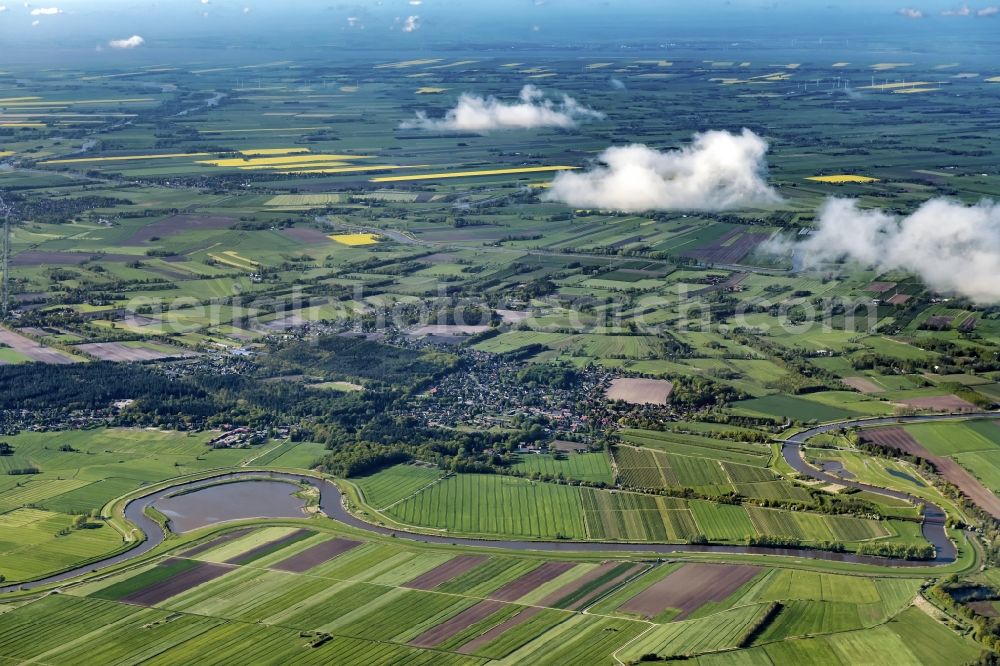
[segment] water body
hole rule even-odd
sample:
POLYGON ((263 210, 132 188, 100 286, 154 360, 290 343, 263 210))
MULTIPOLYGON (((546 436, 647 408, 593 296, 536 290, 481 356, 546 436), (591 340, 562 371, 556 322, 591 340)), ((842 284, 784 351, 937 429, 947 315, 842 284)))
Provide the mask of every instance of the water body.
POLYGON ((169 526, 172 532, 183 533, 214 524, 250 518, 303 518, 304 501, 293 494, 299 491, 299 487, 288 482, 259 480, 231 482, 192 491, 159 500, 154 507, 170 519, 169 526))
POLYGON ((924 487, 927 485, 920 480, 909 474, 892 469, 886 469, 885 471, 890 475, 910 482, 920 487, 924 487))
MULTIPOLYGON (((937 556, 934 562, 901 560, 823 551, 742 546, 601 542, 488 540, 409 533, 366 522, 349 513, 344 507, 341 492, 333 482, 301 475, 277 472, 267 473, 235 472, 208 479, 188 482, 155 491, 130 501, 125 508, 125 518, 143 532, 145 539, 129 550, 99 561, 28 583, 0 586, 1 594, 69 580, 143 555, 162 543, 166 537, 158 524, 144 514, 146 507, 154 506, 162 512, 166 502, 172 499, 202 495, 205 491, 235 486, 270 484, 278 486, 290 497, 292 483, 307 483, 320 491, 319 508, 335 521, 373 533, 417 542, 558 553, 593 552, 668 556, 673 553, 691 552, 766 555, 899 567, 918 567, 948 564, 955 561, 956 549, 944 532, 944 515, 938 507, 928 504, 925 513, 924 535, 937 547, 937 556), (217 485, 221 481, 267 477, 266 481, 231 481, 223 486, 217 485), (178 496, 177 491, 192 490, 188 495, 178 496)), ((800 454, 799 443, 821 431, 833 430, 836 426, 826 426, 797 435, 783 446, 787 462, 806 465, 800 454)), ((912 498, 906 494, 871 488, 875 492, 895 497, 912 498)), ((903 420, 934 420, 935 417, 911 417, 903 420)), ((811 468, 812 476, 823 473, 811 468)), ((868 424, 880 424, 877 419, 868 424)))

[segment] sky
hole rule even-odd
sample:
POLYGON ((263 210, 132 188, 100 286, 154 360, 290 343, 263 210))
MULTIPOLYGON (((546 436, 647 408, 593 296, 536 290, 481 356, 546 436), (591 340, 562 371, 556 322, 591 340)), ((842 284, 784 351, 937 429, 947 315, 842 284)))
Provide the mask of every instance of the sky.
POLYGON ((425 0, 40 0, 30 3, 0 0, 0 40, 4 45, 35 49, 128 51, 185 47, 220 48, 267 46, 278 50, 346 46, 357 49, 450 47, 515 44, 567 47, 582 43, 631 44, 691 39, 732 41, 770 39, 856 39, 937 35, 950 40, 993 40, 1000 31, 1000 0, 983 0, 966 4, 943 0, 697 0, 425 0))

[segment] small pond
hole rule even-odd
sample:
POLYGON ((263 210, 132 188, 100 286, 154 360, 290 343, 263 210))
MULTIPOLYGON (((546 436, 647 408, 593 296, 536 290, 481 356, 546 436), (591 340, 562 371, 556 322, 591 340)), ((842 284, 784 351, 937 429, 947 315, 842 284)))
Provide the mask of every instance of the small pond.
POLYGON ((191 492, 161 499, 155 502, 154 507, 170 519, 170 529, 176 533, 182 533, 217 523, 252 518, 304 518, 304 501, 294 495, 301 487, 287 482, 258 480, 233 482, 211 486, 191 492))

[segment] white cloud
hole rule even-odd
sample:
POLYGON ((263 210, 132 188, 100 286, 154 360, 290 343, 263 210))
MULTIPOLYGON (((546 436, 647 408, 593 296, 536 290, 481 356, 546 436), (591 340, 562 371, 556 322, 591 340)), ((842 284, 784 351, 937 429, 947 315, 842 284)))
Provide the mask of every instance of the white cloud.
POLYGON ((445 114, 444 118, 436 120, 430 118, 423 112, 418 112, 416 119, 402 123, 401 127, 405 129, 421 129, 478 132, 515 129, 531 129, 545 127, 573 128, 582 120, 603 118, 604 114, 579 104, 574 98, 564 94, 559 102, 548 98, 538 87, 527 85, 520 91, 518 102, 505 102, 494 97, 484 97, 466 93, 461 95, 456 106, 445 114))
POLYGON ((4 5, 0 5, 0 13, 5 12, 9 9, 4 5))
POLYGON ((36 8, 31 10, 30 14, 33 16, 46 16, 63 14, 64 13, 62 9, 54 7, 47 8, 36 8))
POLYGON ((976 15, 979 17, 991 17, 1000 14, 1000 7, 994 6, 990 6, 977 10, 976 15))
POLYGON ((31 26, 33 27, 37 27, 39 24, 40 26, 40 20, 35 19, 37 20, 32 21, 31 26))
POLYGON ((612 77, 610 80, 610 84, 613 90, 623 90, 627 87, 625 83, 621 80, 617 78, 612 77))
POLYGON ((951 10, 947 10, 941 13, 944 16, 949 16, 964 17, 972 15, 972 11, 967 4, 963 4, 951 10))
POLYGON ((407 17, 403 23, 402 30, 404 32, 409 33, 417 31, 421 25, 421 21, 419 16, 415 15, 412 15, 407 17))
POLYGON ((901 16, 912 19, 921 19, 925 17, 924 11, 914 8, 901 8, 896 12, 901 16))
POLYGON ((110 40, 108 44, 111 48, 118 49, 132 49, 143 45, 145 42, 144 38, 138 35, 134 35, 125 39, 110 40))
POLYGON ((932 290, 963 295, 979 303, 1000 303, 1000 209, 1000 204, 986 199, 973 207, 939 197, 927 202, 911 215, 901 218, 876 210, 861 210, 856 200, 829 199, 820 210, 815 233, 806 240, 793 246, 806 269, 831 261, 849 260, 866 266, 875 266, 879 271, 902 270, 919 276, 932 290))
POLYGON ((419 6, 423 4, 422 0, 409 0, 409 4, 412 6, 419 6))
POLYGON ((545 200, 562 202, 571 206, 608 209, 635 212, 650 210, 681 210, 718 211, 779 202, 782 198, 766 181, 768 142, 745 128, 739 135, 723 131, 711 131, 695 135, 691 144, 678 150, 662 152, 641 144, 608 148, 597 159, 598 164, 583 172, 561 172, 555 178, 551 187, 543 196, 545 200))

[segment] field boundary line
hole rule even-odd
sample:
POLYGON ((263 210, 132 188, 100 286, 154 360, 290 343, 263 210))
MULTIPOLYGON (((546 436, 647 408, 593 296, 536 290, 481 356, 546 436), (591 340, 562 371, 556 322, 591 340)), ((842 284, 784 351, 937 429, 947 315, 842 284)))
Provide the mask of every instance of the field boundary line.
POLYGON ((375 509, 379 512, 386 511, 403 502, 414 497, 425 490, 438 483, 452 476, 452 473, 447 473, 413 492, 409 495, 398 500, 384 507, 375 509))
MULTIPOLYGON (((579 611, 585 615, 593 615, 596 617, 609 617, 603 614, 595 614, 590 612, 590 609, 612 594, 621 589, 625 586, 650 572, 656 568, 654 564, 650 563, 638 563, 644 567, 637 573, 631 576, 617 585, 604 592, 586 607, 579 611)), ((647 620, 635 620, 638 621, 656 625, 657 624, 647 620)))
POLYGON ((621 646, 612 653, 612 657, 619 666, 627 666, 618 656, 621 651, 631 646, 632 644, 637 642, 647 634, 651 632, 659 626, 662 625, 651 624, 647 629, 636 636, 632 639, 621 646))
POLYGON ((289 440, 279 441, 276 445, 261 451, 256 455, 251 458, 247 459, 240 463, 240 467, 247 467, 252 465, 256 460, 290 442, 290 438, 289 440))

